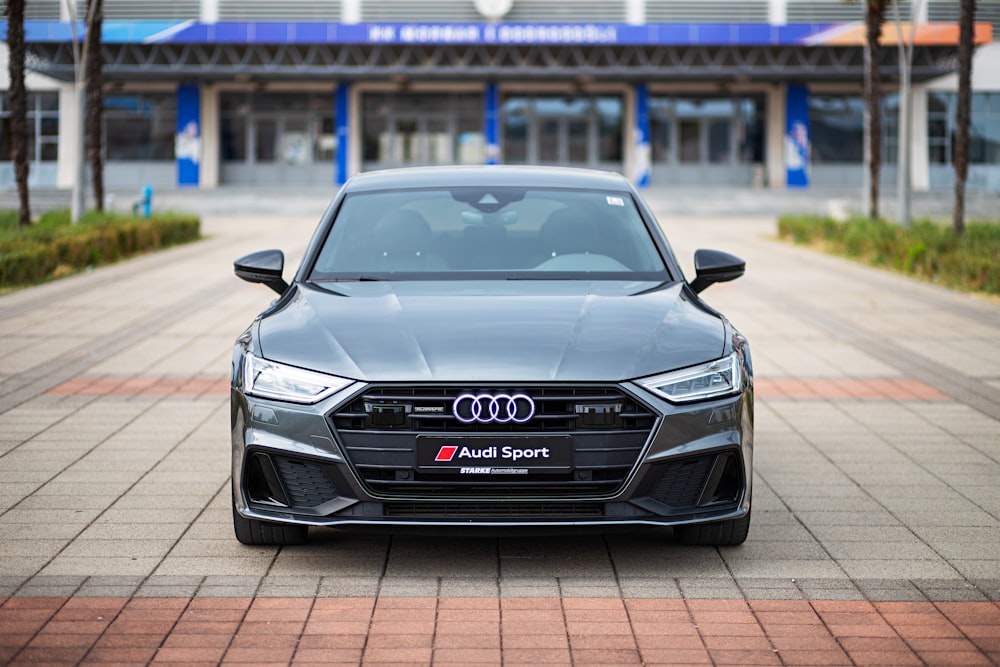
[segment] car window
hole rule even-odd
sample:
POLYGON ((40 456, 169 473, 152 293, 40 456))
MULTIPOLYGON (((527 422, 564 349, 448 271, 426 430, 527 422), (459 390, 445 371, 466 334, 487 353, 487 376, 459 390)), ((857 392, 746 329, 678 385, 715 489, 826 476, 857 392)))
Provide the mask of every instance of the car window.
POLYGON ((665 265, 634 203, 626 193, 614 192, 496 187, 469 187, 437 190, 409 190, 350 194, 345 198, 313 268, 311 280, 378 278, 476 277, 549 278, 606 277, 610 279, 665 279, 665 265))

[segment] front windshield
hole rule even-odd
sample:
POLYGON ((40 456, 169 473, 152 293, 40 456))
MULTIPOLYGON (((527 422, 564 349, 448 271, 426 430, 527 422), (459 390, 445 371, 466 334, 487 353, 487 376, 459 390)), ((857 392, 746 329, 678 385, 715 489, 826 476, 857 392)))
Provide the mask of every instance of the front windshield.
POLYGON ((345 199, 315 263, 309 280, 490 279, 547 279, 668 280, 665 265, 631 197, 619 192, 501 187, 464 187, 460 188, 388 191, 350 194, 345 199))

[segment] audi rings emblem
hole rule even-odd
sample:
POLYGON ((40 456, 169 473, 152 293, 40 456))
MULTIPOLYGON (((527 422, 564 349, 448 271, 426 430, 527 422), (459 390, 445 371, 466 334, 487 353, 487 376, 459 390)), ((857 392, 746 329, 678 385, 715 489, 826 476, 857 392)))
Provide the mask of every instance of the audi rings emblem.
POLYGON ((535 404, 531 397, 523 393, 509 394, 489 394, 485 393, 477 394, 465 393, 455 399, 452 406, 452 412, 456 419, 465 424, 478 423, 484 424, 495 423, 503 424, 511 422, 521 424, 528 422, 535 415, 535 404))

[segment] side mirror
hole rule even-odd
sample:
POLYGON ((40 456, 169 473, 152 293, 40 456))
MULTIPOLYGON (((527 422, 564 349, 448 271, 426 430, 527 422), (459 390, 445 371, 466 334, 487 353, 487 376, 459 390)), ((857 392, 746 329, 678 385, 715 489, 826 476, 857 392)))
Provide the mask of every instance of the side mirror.
POLYGON ((287 291, 289 285, 282 278, 284 259, 283 251, 277 250, 264 250, 247 255, 238 259, 234 263, 234 271, 236 276, 248 282, 263 284, 275 291, 280 295, 287 291))
POLYGON ((731 254, 715 250, 700 249, 695 252, 694 258, 696 277, 690 284, 691 288, 698 294, 711 284, 730 281, 742 276, 745 271, 745 261, 731 254))

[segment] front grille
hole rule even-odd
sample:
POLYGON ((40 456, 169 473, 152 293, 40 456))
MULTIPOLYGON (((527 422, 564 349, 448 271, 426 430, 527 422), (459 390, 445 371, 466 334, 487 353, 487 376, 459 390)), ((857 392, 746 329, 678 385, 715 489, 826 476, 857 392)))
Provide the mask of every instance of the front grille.
POLYGON ((598 503, 564 503, 560 504, 542 503, 450 503, 415 502, 407 503, 395 502, 384 505, 384 513, 386 517, 443 518, 556 518, 560 519, 586 517, 591 518, 604 516, 603 505, 598 503))
POLYGON ((614 385, 544 386, 415 386, 374 385, 330 415, 330 421, 354 470, 367 489, 375 495, 420 498, 460 497, 464 499, 537 496, 558 497, 606 496, 621 488, 636 463, 657 420, 656 414, 614 385), (546 474, 467 476, 418 470, 417 451, 418 436, 460 437, 465 436, 496 436, 495 442, 504 443, 504 436, 567 437, 572 451, 570 469, 546 474), (527 394, 535 401, 535 415, 526 423, 463 424, 451 412, 453 400, 464 393, 527 394))
POLYGON ((313 461, 282 456, 273 456, 272 458, 283 488, 292 507, 316 507, 337 497, 336 489, 321 464, 313 461))

